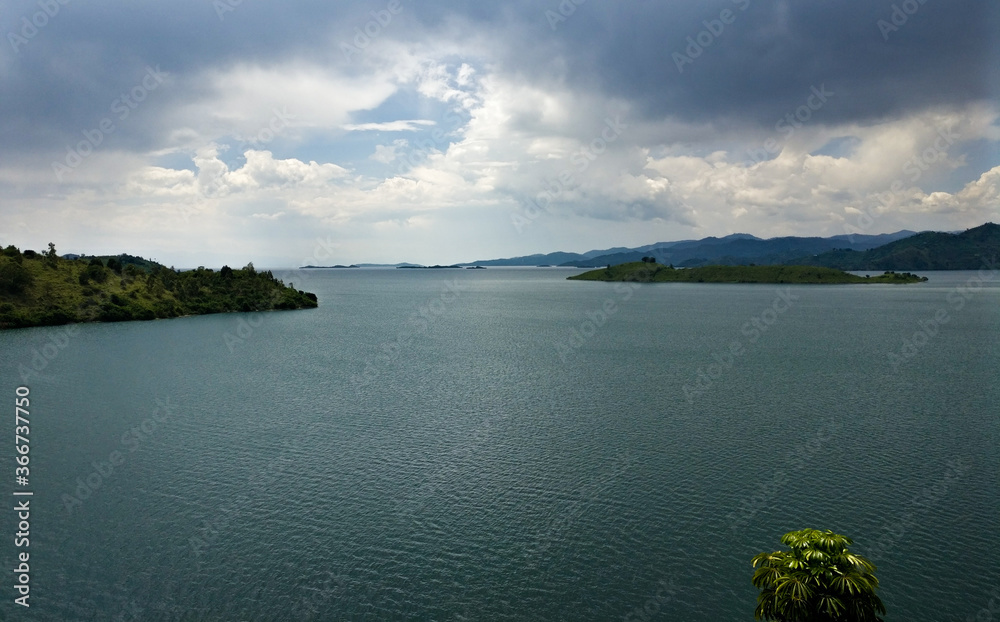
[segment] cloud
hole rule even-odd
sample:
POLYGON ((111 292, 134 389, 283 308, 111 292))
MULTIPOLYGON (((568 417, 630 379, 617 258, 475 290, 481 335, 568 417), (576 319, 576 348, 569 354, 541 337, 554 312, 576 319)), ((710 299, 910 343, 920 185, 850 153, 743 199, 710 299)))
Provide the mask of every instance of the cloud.
POLYGON ((393 162, 400 156, 396 151, 406 149, 409 145, 408 141, 402 139, 394 140, 392 145, 376 145, 374 153, 370 157, 372 160, 386 164, 393 162))
POLYGON ((430 120, 400 120, 396 121, 374 123, 352 124, 343 125, 343 129, 350 131, 363 131, 410 132, 417 131, 423 127, 432 126, 436 123, 430 120))
MULTIPOLYGON (((522 0, 475 4, 441 0, 407 4, 356 53, 346 58, 341 47, 372 21, 370 3, 242 3, 220 17, 209 3, 181 0, 169 6, 139 6, 122 13, 101 2, 69 6, 21 48, 0 54, 0 189, 5 199, 0 211, 16 236, 42 237, 55 230, 60 247, 113 247, 117 239, 140 242, 161 256, 190 257, 209 248, 224 261, 228 247, 250 256, 256 247, 288 259, 317 229, 339 237, 340 264, 369 260, 460 261, 491 245, 502 255, 551 250, 553 244, 576 250, 745 231, 761 235, 842 233, 844 226, 873 213, 878 230, 968 227, 995 216, 997 168, 1000 6, 985 0, 924 3, 886 38, 878 25, 893 9, 860 0, 814 4, 736 0, 578 4, 565 20, 552 23, 545 11, 559 7, 522 0), (105 117, 115 122, 77 167, 57 181, 51 167, 90 137, 105 117), (167 78, 122 118, 110 110, 157 65, 167 78), (819 107, 809 107, 816 87, 834 92, 819 107), (671 55, 697 53, 681 73, 671 55), (727 8, 735 18, 721 29, 716 22, 727 8), (938 149, 944 129, 958 136, 938 149)), ((0 18, 0 32, 14 31, 23 13, 38 10, 33 0, 16 0, 0 18)))
POLYGON ((277 220, 284 216, 286 212, 279 212, 272 214, 256 213, 251 215, 252 218, 260 219, 265 220, 272 221, 277 220))

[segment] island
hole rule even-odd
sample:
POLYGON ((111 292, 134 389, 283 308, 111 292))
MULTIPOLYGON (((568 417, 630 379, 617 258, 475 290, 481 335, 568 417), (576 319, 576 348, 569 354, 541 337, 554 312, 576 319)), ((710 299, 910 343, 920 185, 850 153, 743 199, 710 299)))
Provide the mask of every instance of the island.
POLYGON ((924 282, 928 278, 905 272, 888 272, 874 276, 861 276, 830 268, 809 266, 787 266, 777 265, 755 266, 730 266, 716 265, 691 268, 676 268, 659 264, 647 257, 646 261, 625 263, 594 270, 568 277, 569 280, 604 281, 622 281, 648 283, 662 282, 733 283, 806 284, 890 283, 895 284, 924 282))
POLYGON ((0 251, 0 329, 53 325, 83 322, 111 322, 135 320, 147 320, 216 313, 316 308, 319 302, 314 294, 294 289, 273 276, 270 271, 257 271, 251 263, 239 270, 224 266, 218 271, 201 267, 194 270, 176 270, 148 260, 128 255, 66 258, 57 255, 53 244, 49 244, 49 250, 44 252, 22 251, 12 245, 0 251))

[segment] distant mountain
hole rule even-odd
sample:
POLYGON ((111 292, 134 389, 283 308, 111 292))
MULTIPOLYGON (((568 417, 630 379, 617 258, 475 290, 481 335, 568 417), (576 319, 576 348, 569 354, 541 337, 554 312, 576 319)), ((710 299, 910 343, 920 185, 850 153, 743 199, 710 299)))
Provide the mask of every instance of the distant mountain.
POLYGON ((782 237, 765 240, 749 234, 741 233, 720 237, 657 243, 633 248, 616 248, 578 253, 557 252, 504 259, 483 260, 462 265, 517 266, 554 265, 573 267, 599 267, 641 261, 642 257, 654 256, 660 264, 688 267, 707 265, 785 264, 791 260, 839 249, 866 250, 914 235, 913 231, 901 231, 892 234, 870 235, 841 235, 825 238, 782 237))
POLYGON ((460 264, 464 266, 472 266, 476 265, 485 266, 527 266, 550 265, 557 265, 576 260, 585 259, 584 254, 560 252, 545 254, 537 254, 505 259, 481 260, 460 264))
POLYGON ((987 223, 981 226, 958 233, 924 232, 862 252, 851 250, 836 250, 799 258, 791 263, 800 263, 849 270, 976 270, 1000 259, 1000 225, 987 223))
POLYGON ((725 240, 741 238, 758 239, 748 234, 734 234, 725 238, 707 238, 703 240, 689 240, 669 242, 661 242, 633 248, 617 247, 588 251, 584 253, 557 252, 502 259, 482 260, 461 264, 462 265, 505 266, 539 266, 543 265, 574 266, 582 266, 603 265, 607 263, 604 259, 610 257, 636 257, 616 262, 621 263, 625 261, 639 261, 642 256, 648 256, 651 251, 673 247, 678 245, 693 244, 715 240, 725 240), (598 262, 593 264, 591 260, 598 262))
POLYGON ((674 246, 662 254, 663 258, 657 257, 659 261, 686 267, 694 267, 708 265, 745 265, 752 263, 763 265, 788 264, 801 257, 844 248, 861 251, 877 247, 891 241, 902 239, 914 235, 913 231, 902 231, 891 234, 871 235, 837 236, 829 238, 813 237, 781 237, 764 240, 750 237, 714 239, 693 244, 674 246))

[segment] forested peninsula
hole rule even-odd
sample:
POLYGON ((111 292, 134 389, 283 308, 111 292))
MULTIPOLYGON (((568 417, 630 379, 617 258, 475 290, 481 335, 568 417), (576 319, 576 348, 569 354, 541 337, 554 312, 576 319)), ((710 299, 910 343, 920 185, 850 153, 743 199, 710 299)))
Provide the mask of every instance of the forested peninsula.
POLYGON ((639 262, 631 262, 594 270, 567 278, 571 280, 647 282, 750 283, 793 284, 908 283, 922 282, 928 279, 906 272, 886 272, 881 275, 865 277, 830 268, 807 266, 785 266, 777 265, 755 266, 724 266, 720 265, 678 269, 656 263, 655 258, 648 257, 639 262))
POLYGON ((0 254, 0 329, 53 325, 81 322, 109 322, 156 319, 215 313, 316 308, 318 304, 316 295, 287 286, 268 271, 258 272, 251 263, 239 270, 224 266, 218 271, 201 267, 194 270, 179 271, 145 259, 128 255, 101 257, 60 257, 50 243, 48 251, 38 252, 7 246, 0 254))

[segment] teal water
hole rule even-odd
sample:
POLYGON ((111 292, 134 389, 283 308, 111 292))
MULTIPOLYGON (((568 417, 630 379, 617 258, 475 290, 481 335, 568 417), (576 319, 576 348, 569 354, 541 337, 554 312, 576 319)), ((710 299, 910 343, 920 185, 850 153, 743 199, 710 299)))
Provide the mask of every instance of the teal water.
MULTIPOLYGON (((1000 460, 1000 276, 962 294, 972 272, 931 273, 927 284, 900 286, 623 285, 564 281, 569 270, 492 269, 484 271, 349 270, 293 275, 296 286, 319 294, 319 310, 81 326, 64 340, 65 327, 0 332, 0 387, 11 403, 26 369, 31 396, 31 608, 17 607, 10 572, 4 584, 0 618, 25 620, 752 620, 756 594, 749 559, 758 552, 778 549, 781 533, 804 527, 830 528, 855 538, 855 550, 877 562, 889 621, 975 620, 999 586, 1000 460), (38 374, 31 367, 35 352, 52 355, 38 374), (943 310, 949 316, 937 329, 927 323, 943 310)), ((14 569, 16 516, 8 510, 2 519, 4 568, 14 569)), ((16 490, 10 441, 4 449, 7 493, 16 490)))

